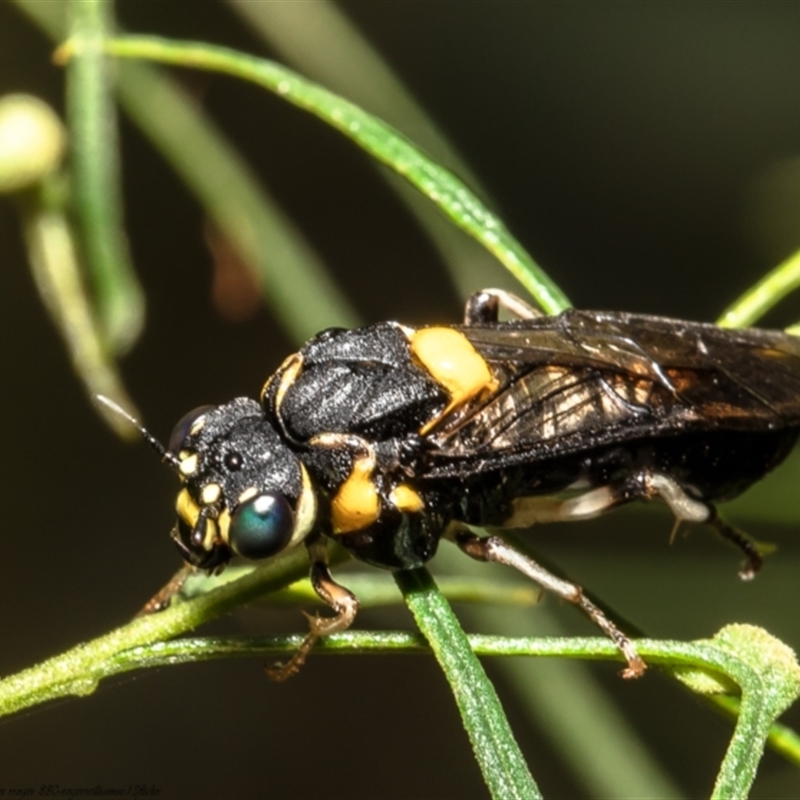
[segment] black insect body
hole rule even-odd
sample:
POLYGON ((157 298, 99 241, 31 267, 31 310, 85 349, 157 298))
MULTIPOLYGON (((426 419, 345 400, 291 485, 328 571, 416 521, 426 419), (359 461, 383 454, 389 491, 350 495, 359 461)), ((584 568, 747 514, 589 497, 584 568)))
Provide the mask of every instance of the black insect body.
POLYGON ((285 361, 265 385, 259 402, 241 397, 223 406, 198 409, 178 423, 167 452, 139 425, 141 432, 177 470, 184 484, 177 503, 178 523, 173 535, 187 564, 206 570, 220 570, 234 554, 258 560, 304 542, 310 552, 312 584, 336 616, 314 620, 304 646, 276 678, 296 673, 316 638, 348 628, 356 615, 358 600, 329 576, 322 537, 333 537, 359 559, 389 569, 414 568, 430 560, 444 536, 473 557, 512 565, 546 588, 581 606, 618 645, 628 661, 625 676, 640 676, 646 667, 629 640, 572 584, 553 575, 496 536, 479 537, 469 527, 526 527, 538 522, 588 518, 635 499, 661 497, 680 520, 709 523, 744 551, 748 559, 741 576, 751 578, 760 565, 759 551, 746 536, 717 518, 714 503, 735 497, 785 459, 800 434, 800 339, 778 331, 721 329, 712 325, 622 313, 567 311, 555 317, 540 316, 516 297, 491 289, 471 297, 461 326, 409 328, 393 322, 321 333, 285 361), (517 315, 512 322, 498 322, 500 305, 517 315))

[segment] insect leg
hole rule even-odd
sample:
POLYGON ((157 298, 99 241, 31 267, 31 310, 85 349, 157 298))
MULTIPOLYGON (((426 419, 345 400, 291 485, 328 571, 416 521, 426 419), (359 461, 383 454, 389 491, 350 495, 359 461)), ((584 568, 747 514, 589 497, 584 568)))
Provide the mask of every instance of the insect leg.
POLYGON ((512 293, 499 289, 485 289, 470 296, 465 306, 464 319, 464 325, 492 323, 498 322, 500 309, 503 308, 513 316, 520 319, 530 319, 541 316, 543 313, 512 293))
POLYGON ((512 515, 502 527, 528 527, 537 523, 585 519, 597 516, 617 506, 639 498, 659 497, 666 502, 679 522, 704 523, 711 525, 721 537, 735 545, 745 554, 746 561, 738 576, 744 580, 751 580, 759 570, 763 562, 763 548, 741 531, 722 520, 713 504, 690 497, 679 483, 668 476, 643 469, 621 484, 600 487, 566 500, 547 497, 534 497, 520 498, 514 502, 512 515))
POLYGON ((762 554, 757 543, 741 531, 725 522, 720 518, 716 509, 712 504, 697 500, 688 496, 681 486, 674 480, 663 475, 648 473, 644 481, 649 494, 657 494, 665 500, 679 521, 706 523, 713 527, 721 537, 735 545, 744 553, 746 560, 738 576, 743 580, 751 580, 762 566, 763 560, 762 554))
POLYGON ((612 486, 603 486, 569 499, 562 499, 544 496, 522 497, 514 501, 512 514, 500 527, 507 528, 530 527, 535 524, 542 523, 587 519, 598 516, 616 506, 629 500, 624 491, 612 486))
POLYGON ((578 520, 596 517, 617 506, 642 498, 661 497, 669 506, 678 520, 689 522, 711 522, 715 514, 713 507, 706 503, 690 497, 675 480, 664 475, 641 469, 622 482, 598 487, 568 499, 548 497, 523 497, 514 501, 512 514, 502 527, 527 527, 537 523, 578 520))
POLYGON ((648 497, 659 496, 666 502, 677 519, 681 521, 700 523, 709 522, 714 514, 713 506, 689 496, 679 483, 665 475, 644 470, 640 475, 640 479, 643 489, 643 496, 648 497))
POLYGON ((729 524, 720 518, 715 508, 711 507, 712 516, 707 521, 717 532, 722 538, 730 542, 740 549, 745 555, 745 562, 738 574, 742 580, 752 580, 763 564, 763 552, 769 551, 770 545, 760 545, 740 530, 729 524))
POLYGON ((190 565, 186 564, 152 597, 147 602, 135 615, 137 618, 162 611, 168 608, 171 602, 172 598, 180 592, 189 576, 193 574, 195 570, 190 565))
POLYGON ((556 576, 536 562, 513 548, 497 536, 481 537, 464 528, 459 528, 452 537, 461 550, 476 560, 505 564, 518 570, 543 588, 580 607, 607 636, 612 639, 626 659, 628 666, 622 673, 623 678, 636 678, 642 676, 647 666, 637 652, 633 644, 595 604, 585 596, 581 587, 556 576))
POLYGON ((320 638, 346 630, 352 625, 359 607, 359 601, 353 593, 333 580, 328 567, 325 544, 318 539, 307 546, 311 560, 310 581, 319 598, 334 610, 335 615, 331 617, 305 614, 309 622, 309 632, 297 650, 286 664, 279 663, 272 666, 264 666, 268 676, 272 681, 281 682, 298 673, 314 645, 320 638))

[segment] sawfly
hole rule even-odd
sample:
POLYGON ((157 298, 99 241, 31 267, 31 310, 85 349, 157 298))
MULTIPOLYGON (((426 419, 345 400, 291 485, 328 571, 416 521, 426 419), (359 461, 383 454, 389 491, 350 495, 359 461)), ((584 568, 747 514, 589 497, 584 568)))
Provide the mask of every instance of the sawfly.
MULTIPOLYGON (((265 384, 258 399, 237 398, 224 405, 199 407, 179 421, 165 448, 137 422, 128 417, 181 479, 173 539, 189 568, 218 573, 234 555, 258 561, 303 544, 309 552, 311 585, 334 616, 311 618, 310 632, 290 662, 271 671, 278 680, 296 673, 317 638, 349 628, 357 614, 358 598, 330 576, 324 539, 334 539, 361 561, 390 570, 419 568, 433 557, 442 538, 451 540, 471 558, 511 565, 547 590, 581 607, 617 645, 627 662, 624 677, 639 677, 646 668, 633 643, 576 585, 557 576, 485 529, 527 528, 538 523, 587 519, 634 500, 658 498, 666 503, 679 521, 708 524, 745 553, 741 578, 751 578, 762 564, 757 544, 718 517, 716 503, 736 497, 780 463, 794 447, 800 431, 800 339, 778 330, 725 330, 714 325, 630 313, 572 310, 546 317, 512 294, 488 289, 469 298, 463 324, 413 327, 390 321, 352 330, 326 329, 285 360, 265 384), (501 308, 513 318, 500 322, 501 308)), ((177 580, 151 609, 164 604, 179 586, 177 580)))

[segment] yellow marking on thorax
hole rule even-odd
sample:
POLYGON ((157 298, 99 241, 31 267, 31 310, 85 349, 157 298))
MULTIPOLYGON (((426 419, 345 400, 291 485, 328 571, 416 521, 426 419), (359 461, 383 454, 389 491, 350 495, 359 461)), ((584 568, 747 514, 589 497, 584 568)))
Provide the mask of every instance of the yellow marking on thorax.
POLYGON ((412 487, 407 484, 400 484, 392 490, 389 496, 390 502, 399 510, 405 512, 412 513, 421 512, 424 508, 424 502, 419 494, 412 487))
POLYGON ((497 389, 498 382, 488 365, 461 331, 450 328, 433 327, 414 330, 403 330, 409 338, 411 353, 432 377, 438 383, 450 394, 450 402, 445 410, 437 417, 425 424, 419 432, 424 435, 449 413, 484 392, 489 393, 497 389))
POLYGON ((380 497, 372 477, 375 465, 374 459, 371 455, 356 457, 349 476, 339 488, 331 503, 331 517, 335 533, 346 533, 363 529, 376 521, 380 515, 381 509, 380 497))
POLYGON ((280 381, 275 396, 274 403, 276 412, 279 412, 280 406, 287 391, 295 381, 302 368, 303 359, 301 353, 295 353, 286 358, 281 365, 276 373, 268 379, 261 391, 260 399, 262 404, 266 396, 273 381, 278 376, 280 376, 280 381))

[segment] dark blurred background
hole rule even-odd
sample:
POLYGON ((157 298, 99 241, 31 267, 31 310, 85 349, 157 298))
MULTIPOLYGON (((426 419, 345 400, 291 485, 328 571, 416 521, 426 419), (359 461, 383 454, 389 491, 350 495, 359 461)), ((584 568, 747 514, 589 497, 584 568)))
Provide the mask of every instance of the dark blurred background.
MULTIPOLYGON (((800 245, 800 3, 723 3, 345 2, 339 4, 378 49, 462 153, 491 196, 493 207, 576 305, 712 320, 749 285, 800 245)), ((257 662, 240 661, 163 669, 111 681, 91 697, 44 706, 0 724, 0 786, 155 784, 163 797, 486 797, 446 684, 429 658, 313 658, 301 675, 283 686, 267 683, 257 662)), ((179 564, 168 537, 176 482, 144 446, 129 447, 116 440, 96 417, 34 292, 14 207, 0 204, 0 323, 4 387, 0 560, 0 674, 6 675, 124 623, 179 564)), ((255 87, 215 75, 176 73, 195 92, 330 266, 366 320, 455 321, 463 305, 423 232, 359 150, 321 124, 255 87)), ((149 428, 163 439, 187 409, 253 393, 293 346, 265 309, 237 325, 220 317, 211 301, 212 259, 205 243, 203 211, 148 142, 123 117, 122 138, 128 230, 135 261, 148 295, 148 325, 123 374, 149 428)), ((760 623, 797 649, 800 503, 796 489, 784 499, 795 524, 750 521, 750 531, 781 546, 752 586, 736 581, 737 556, 702 530, 668 548, 669 516, 629 514, 537 532, 542 551, 653 637, 705 638, 729 621, 760 623)), ((592 668, 687 796, 708 795, 731 727, 655 671, 635 685, 618 680, 614 664, 592 668)), ((119 3, 119 19, 129 30, 211 41, 270 56, 270 52, 223 3, 139 2, 119 3)), ((0 92, 29 91, 63 110, 62 73, 50 63, 51 44, 8 2, 0 5, 0 92)), ((586 796, 539 729, 516 710, 514 692, 499 684, 534 775, 548 798, 586 796)), ((247 610, 214 628, 242 633, 302 630, 300 613, 247 610)), ((754 797, 800 797, 800 773, 768 753, 754 797)), ((402 607, 392 614, 365 613, 359 624, 406 628, 411 623, 402 607)), ((800 298, 790 298, 763 323, 782 327, 800 319, 800 298)), ((574 632, 592 633, 574 610, 546 602, 574 632)), ((796 709, 786 719, 800 728, 796 709)))

